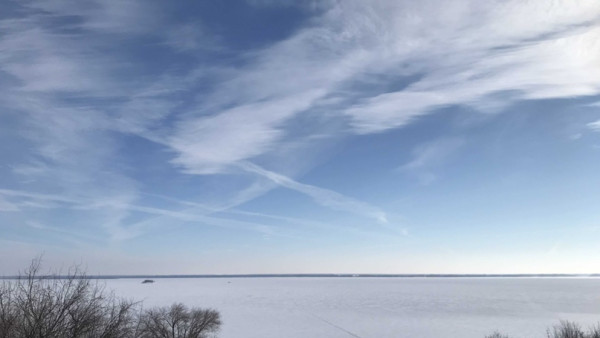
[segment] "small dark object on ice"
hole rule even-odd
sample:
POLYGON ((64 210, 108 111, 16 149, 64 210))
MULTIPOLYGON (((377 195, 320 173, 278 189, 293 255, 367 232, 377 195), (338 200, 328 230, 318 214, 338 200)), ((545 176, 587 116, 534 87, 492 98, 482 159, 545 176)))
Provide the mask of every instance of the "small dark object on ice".
POLYGON ((143 281, 142 284, 153 283, 154 283, 154 280, 147 279, 143 281))

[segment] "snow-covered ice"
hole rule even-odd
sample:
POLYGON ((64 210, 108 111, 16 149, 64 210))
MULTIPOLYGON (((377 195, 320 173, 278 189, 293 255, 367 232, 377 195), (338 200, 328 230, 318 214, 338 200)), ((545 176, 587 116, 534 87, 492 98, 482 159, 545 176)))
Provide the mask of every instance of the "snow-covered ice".
POLYGON ((106 286, 121 296, 144 301, 145 307, 181 302, 189 306, 211 307, 220 311, 224 323, 219 338, 296 338, 317 337, 346 338, 350 337, 377 338, 421 337, 426 338, 482 338, 496 329, 515 338, 528 338, 545 337, 546 328, 558 323, 561 319, 577 321, 585 327, 600 322, 600 279, 591 278, 296 278, 174 278, 156 279, 154 284, 141 284, 142 279, 118 279, 106 281, 106 286))

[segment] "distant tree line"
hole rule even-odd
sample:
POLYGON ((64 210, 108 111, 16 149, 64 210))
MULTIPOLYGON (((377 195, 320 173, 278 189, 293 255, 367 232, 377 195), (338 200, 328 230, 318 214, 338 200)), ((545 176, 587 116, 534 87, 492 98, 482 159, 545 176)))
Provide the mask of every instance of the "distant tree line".
POLYGON ((27 270, 16 279, 2 281, 0 285, 0 338, 202 338, 215 337, 221 326, 220 312, 212 309, 188 308, 182 304, 174 304, 169 307, 143 309, 141 303, 117 297, 111 292, 106 291, 97 281, 86 277, 84 272, 77 268, 73 268, 64 276, 42 276, 40 273, 41 259, 35 259, 27 270))

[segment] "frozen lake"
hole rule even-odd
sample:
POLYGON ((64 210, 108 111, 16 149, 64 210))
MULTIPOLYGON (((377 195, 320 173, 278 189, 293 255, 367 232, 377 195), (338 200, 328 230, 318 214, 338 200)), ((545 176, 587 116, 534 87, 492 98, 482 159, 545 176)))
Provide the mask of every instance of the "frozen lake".
POLYGON ((141 284, 141 279, 125 279, 107 280, 105 284, 119 295, 143 301, 146 307, 181 302, 189 306, 211 307, 220 311, 224 323, 219 338, 295 338, 318 337, 345 338, 349 337, 376 338, 422 337, 427 338, 482 338, 496 329, 515 338, 544 338, 546 329, 562 319, 576 321, 585 326, 589 326, 600 321, 600 279, 596 278, 289 278, 179 278, 156 279, 154 284, 141 284))

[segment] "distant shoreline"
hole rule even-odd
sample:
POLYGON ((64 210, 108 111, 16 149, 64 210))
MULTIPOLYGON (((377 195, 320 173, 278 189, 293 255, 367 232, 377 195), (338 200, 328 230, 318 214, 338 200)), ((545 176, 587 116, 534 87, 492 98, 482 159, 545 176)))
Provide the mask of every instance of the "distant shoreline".
MULTIPOLYGON (((166 279, 213 278, 600 278, 600 272, 593 274, 208 274, 186 275, 90 275, 84 277, 90 279, 166 279)), ((19 276, 0 276, 0 279, 17 279, 19 276)), ((54 278, 59 279, 67 276, 58 275, 56 276, 44 276, 41 278, 54 278)))

